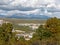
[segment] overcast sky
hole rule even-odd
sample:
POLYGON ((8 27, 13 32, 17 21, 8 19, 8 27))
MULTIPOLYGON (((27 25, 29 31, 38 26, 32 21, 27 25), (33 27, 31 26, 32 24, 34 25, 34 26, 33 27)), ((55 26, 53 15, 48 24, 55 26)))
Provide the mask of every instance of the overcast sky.
POLYGON ((19 13, 23 14, 27 14, 30 15, 28 14, 40 15, 44 15, 54 17, 55 16, 59 18, 60 18, 60 0, 0 0, 0 15, 4 15, 9 16, 16 14, 21 14, 19 13), (42 10, 43 10, 43 11, 42 12, 42 10))

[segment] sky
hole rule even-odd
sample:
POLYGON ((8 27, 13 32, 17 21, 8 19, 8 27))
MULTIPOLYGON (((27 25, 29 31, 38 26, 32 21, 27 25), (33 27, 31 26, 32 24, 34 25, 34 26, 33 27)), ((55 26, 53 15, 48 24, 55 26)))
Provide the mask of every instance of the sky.
POLYGON ((0 0, 0 15, 9 16, 11 16, 15 14, 20 14, 31 15, 29 14, 38 15, 45 15, 51 17, 56 17, 60 18, 60 0, 0 0))

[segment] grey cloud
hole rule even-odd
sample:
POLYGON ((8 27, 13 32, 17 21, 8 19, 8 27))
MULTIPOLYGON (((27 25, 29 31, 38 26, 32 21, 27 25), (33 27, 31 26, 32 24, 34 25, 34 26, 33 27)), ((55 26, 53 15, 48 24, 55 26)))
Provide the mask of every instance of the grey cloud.
MULTIPOLYGON (((12 1, 6 0, 4 1, 4 0, 0 0, 0 10, 3 10, 3 11, 0 11, 0 14, 7 15, 9 16, 9 15, 12 15, 15 14, 19 12, 19 14, 24 14, 24 12, 27 12, 25 14, 27 14, 29 11, 32 11, 38 9, 38 11, 33 13, 33 14, 40 14, 40 13, 43 13, 46 9, 48 14, 50 12, 53 13, 56 16, 57 14, 60 14, 60 9, 54 7, 47 8, 47 6, 48 4, 42 4, 43 6, 41 7, 40 6, 36 8, 36 7, 26 7, 21 5, 17 5, 17 6, 10 5, 11 2, 13 2, 13 0, 12 1), (20 10, 15 12, 15 10, 20 10), (56 13, 56 12, 59 12, 59 13, 56 13), (44 7, 45 5, 46 7, 44 7), (20 11, 22 11, 21 13, 20 11), (54 13, 53 12, 54 12, 54 13)), ((56 4, 59 4, 60 5, 60 0, 56 0, 56 4)), ((58 17, 59 15, 57 16, 58 17)), ((29 13, 30 14, 30 13, 29 13)))
MULTIPOLYGON (((11 3, 15 0, 9 1, 11 0, 1 0, 0 3, 0 4, 4 4, 2 5, 0 5, 0 9, 8 11, 15 10, 26 11, 36 10, 35 9, 37 8, 36 7, 27 7, 21 5, 13 6, 8 3, 11 3), (6 4, 8 5, 3 5, 6 4)), ((37 7, 38 8, 36 9, 41 9, 40 5, 39 7, 37 7)), ((49 5, 47 4, 43 4, 43 6, 49 5)), ((55 8, 51 11, 56 11, 55 8)), ((55 0, 58 1, 59 3, 59 0, 55 0)), ((50 10, 51 9, 47 10, 50 11, 50 10)), ((46 7, 41 7, 44 8, 46 7)))
POLYGON ((57 4, 60 4, 60 0, 55 0, 56 5, 57 4))
POLYGON ((25 11, 30 11, 35 9, 36 8, 28 7, 23 7, 20 5, 21 6, 17 6, 5 5, 0 5, 0 9, 8 11, 12 10, 16 10, 25 11))
POLYGON ((14 1, 15 0, 0 0, 0 5, 8 5, 10 3, 14 1))
POLYGON ((52 8, 48 8, 47 11, 50 12, 55 13, 56 12, 60 12, 60 9, 51 7, 52 8))

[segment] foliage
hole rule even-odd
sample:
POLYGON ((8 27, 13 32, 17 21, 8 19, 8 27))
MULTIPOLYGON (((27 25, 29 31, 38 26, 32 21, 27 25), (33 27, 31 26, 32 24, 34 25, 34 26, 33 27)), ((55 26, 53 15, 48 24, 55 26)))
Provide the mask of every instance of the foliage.
MULTIPOLYGON (((60 36, 60 20, 55 17, 54 18, 51 18, 46 21, 45 25, 41 25, 38 27, 38 29, 36 29, 35 33, 33 34, 33 38, 30 40, 27 41, 24 38, 24 37, 20 37, 19 40, 18 37, 15 37, 15 33, 12 33, 13 25, 11 23, 4 23, 0 26, 0 45, 60 45, 58 44, 59 42, 58 41, 60 41, 60 37, 59 36, 60 36), (59 37, 59 38, 58 37, 59 37)), ((25 29, 26 28, 28 30, 28 27, 24 27, 23 29, 25 29)), ((20 28, 21 29, 21 28, 20 28)))
POLYGON ((59 18, 58 20, 55 16, 54 18, 51 18, 46 21, 46 28, 50 30, 51 32, 56 33, 57 33, 59 29, 57 28, 60 28, 60 23, 59 18))
POLYGON ((36 31, 36 34, 35 32, 34 37, 39 38, 39 40, 45 39, 51 37, 52 37, 52 32, 47 29, 44 28, 42 24, 36 31))
POLYGON ((1 41, 3 42, 0 42, 1 44, 1 45, 5 44, 9 44, 9 42, 12 37, 12 31, 13 27, 12 24, 8 23, 3 23, 1 27, 0 28, 0 41, 1 41))
MULTIPOLYGON (((46 43, 46 45, 48 44, 51 44, 51 45, 57 45, 60 38, 58 38, 60 36, 59 34, 60 34, 60 20, 58 18, 54 17, 54 18, 51 18, 46 21, 45 25, 40 25, 39 28, 36 30, 36 33, 34 34, 33 39, 35 39, 35 40, 40 40, 41 42, 43 42, 42 45, 43 43, 46 43), (53 40, 51 41, 51 40, 53 40), (45 41, 45 42, 44 42, 45 41), (53 41, 53 42, 52 42, 53 41)), ((45 45, 45 44, 44 45, 45 45)))

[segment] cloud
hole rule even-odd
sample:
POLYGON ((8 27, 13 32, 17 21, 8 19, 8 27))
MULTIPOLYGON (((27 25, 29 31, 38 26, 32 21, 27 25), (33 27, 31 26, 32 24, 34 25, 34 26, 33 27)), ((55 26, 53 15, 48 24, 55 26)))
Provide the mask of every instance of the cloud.
POLYGON ((29 14, 34 14, 34 15, 46 15, 46 16, 56 16, 56 17, 60 17, 59 15, 56 14, 59 14, 60 13, 60 0, 0 0, 0 13, 2 15, 10 16, 14 14, 18 14, 18 13, 21 14, 22 13, 22 14, 28 14, 29 15, 29 14), (56 12, 59 12, 59 13, 56 12), (54 15, 53 15, 54 14, 54 15), (57 15, 57 16, 56 15, 57 15))
POLYGON ((54 3, 55 5, 55 1, 53 0, 2 0, 1 2, 0 0, 1 4, 2 4, 4 5, 0 5, 0 9, 7 10, 19 10, 23 11, 27 10, 25 11, 33 10, 37 8, 41 8, 39 7, 43 6, 47 5, 48 7, 51 6, 49 7, 54 6, 55 6, 54 3), (5 6, 5 4, 6 4, 6 5, 5 6))
POLYGON ((28 7, 22 7, 21 5, 17 6, 7 5, 0 5, 0 9, 9 11, 12 10, 16 10, 25 11, 34 10, 36 8, 28 7))
POLYGON ((18 13, 30 15, 28 14, 37 14, 35 13, 39 11, 37 8, 36 10, 28 11, 24 11, 16 10, 6 11, 0 10, 0 14, 3 15, 4 14, 6 16, 10 16, 18 13))
POLYGON ((12 2, 14 0, 0 0, 0 5, 5 5, 12 2))
POLYGON ((20 6, 27 7, 35 7, 33 8, 37 7, 40 7, 41 4, 45 4, 43 5, 50 3, 55 3, 55 1, 53 0, 16 0, 11 3, 10 4, 10 5, 17 6, 22 5, 20 6))

